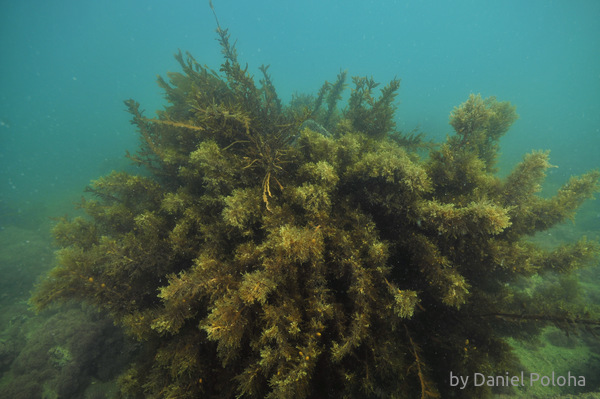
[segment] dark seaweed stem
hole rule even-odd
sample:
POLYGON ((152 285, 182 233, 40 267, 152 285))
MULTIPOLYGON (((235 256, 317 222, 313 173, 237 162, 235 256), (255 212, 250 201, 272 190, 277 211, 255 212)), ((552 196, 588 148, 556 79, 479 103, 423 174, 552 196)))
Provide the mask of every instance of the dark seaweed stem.
POLYGON ((337 80, 332 84, 328 85, 329 93, 327 97, 327 110, 323 124, 327 128, 332 128, 332 117, 336 109, 336 105, 341 98, 341 95, 345 87, 345 83, 347 74, 347 71, 341 71, 338 75, 337 80))
POLYGON ((215 10, 214 6, 212 2, 212 0, 209 0, 209 5, 214 16, 216 23, 218 32, 219 31, 221 30, 220 26, 215 10))
POLYGON ((263 75, 263 78, 260 82, 262 86, 264 104, 264 108, 266 112, 265 118, 274 117, 278 117, 282 112, 282 107, 281 102, 278 96, 268 71, 269 66, 261 65, 259 68, 263 75))
POLYGON ((492 317, 514 322, 523 321, 548 321, 556 324, 559 328, 564 329, 563 326, 574 325, 600 325, 600 319, 583 319, 576 315, 574 316, 547 315, 541 314, 532 314, 504 313, 500 312, 498 313, 493 313, 477 315, 473 315, 473 317, 480 317, 485 318, 492 317))
MULTIPOLYGON (((413 340, 408 329, 405 324, 405 327, 406 334, 409 340, 412 354, 414 358, 414 365, 416 369, 420 385, 421 399, 435 398, 439 398, 440 395, 435 386, 428 378, 425 371, 425 367, 426 367, 421 358, 420 350, 413 340)), ((410 366, 409 369, 410 372, 410 366)))

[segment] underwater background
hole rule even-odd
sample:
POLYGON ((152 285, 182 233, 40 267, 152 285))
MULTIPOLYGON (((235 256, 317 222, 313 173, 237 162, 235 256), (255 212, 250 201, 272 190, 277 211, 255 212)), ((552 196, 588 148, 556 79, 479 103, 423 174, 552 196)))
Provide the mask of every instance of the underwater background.
MULTIPOLYGON (((97 356, 89 355, 89 346, 82 345, 86 374, 64 384, 90 384, 85 397, 109 396, 111 379, 127 361, 126 356, 105 350, 126 340, 110 324, 93 313, 74 307, 36 317, 27 310, 27 301, 35 280, 53 266, 53 248, 49 233, 54 217, 76 213, 73 206, 90 180, 115 170, 131 168, 124 151, 136 152, 139 140, 122 100, 134 97, 150 115, 164 105, 163 94, 156 84, 156 76, 180 69, 172 55, 179 49, 190 51, 199 62, 217 70, 223 59, 215 31, 215 20, 207 1, 26 1, 1 3, 0 8, 0 300, 0 390, 19 378, 32 380, 31 369, 38 380, 63 378, 64 366, 78 354, 66 352, 61 341, 78 340, 97 343, 97 356)), ((543 193, 551 194, 571 176, 600 166, 600 1, 255 1, 213 0, 220 22, 237 42, 238 57, 257 75, 260 64, 270 64, 269 71, 280 98, 287 103, 294 93, 316 93, 324 80, 333 81, 340 70, 347 70, 350 76, 372 76, 381 83, 400 77, 396 126, 406 133, 414 129, 439 142, 451 133, 447 115, 473 92, 515 104, 520 118, 501 141, 501 153, 498 165, 502 176, 531 149, 550 149, 550 162, 560 167, 549 170, 543 193)), ((600 349, 597 341, 567 337, 550 330, 547 345, 514 343, 532 364, 584 363, 591 375, 600 375, 600 349)), ((600 200, 586 202, 573 223, 567 223, 535 239, 548 247, 584 235, 596 239, 600 234, 600 200)), ((582 272, 590 298, 600 299, 600 274, 597 267, 582 272)), ((51 383, 44 389, 44 397, 53 397, 51 383)), ((549 388, 538 397, 563 393, 549 388)))

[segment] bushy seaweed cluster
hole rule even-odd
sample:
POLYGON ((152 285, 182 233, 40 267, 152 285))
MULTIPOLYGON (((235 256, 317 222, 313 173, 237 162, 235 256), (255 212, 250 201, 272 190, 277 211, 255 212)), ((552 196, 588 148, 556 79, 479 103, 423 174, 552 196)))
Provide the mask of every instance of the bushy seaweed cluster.
MULTIPOLYGON (((393 100, 400 83, 396 79, 376 94, 373 79, 353 78, 354 87, 344 111, 338 107, 347 74, 341 73, 334 83, 326 83, 316 97, 305 97, 289 108, 280 102, 265 66, 259 86, 240 64, 226 30, 217 29, 225 58, 220 74, 197 63, 190 55, 176 54, 184 73, 169 73, 169 82, 158 80, 170 105, 155 118, 147 118, 134 100, 125 101, 142 138, 141 150, 130 158, 149 172, 145 176, 114 172, 93 182, 89 190, 94 196, 80 205, 90 217, 60 220, 53 231, 59 246, 58 265, 36 291, 31 302, 40 310, 55 301, 82 300, 109 312, 120 326, 144 343, 146 351, 119 379, 123 398, 321 398, 325 397, 432 398, 448 392, 447 374, 502 373, 515 365, 504 339, 512 322, 532 333, 547 322, 567 329, 597 323, 590 311, 557 295, 574 281, 565 277, 519 291, 517 282, 535 275, 556 274, 565 276, 595 258, 600 251, 598 243, 584 240, 547 251, 529 242, 527 238, 572 216, 581 203, 599 188, 599 171, 572 178, 550 199, 536 195, 550 165, 547 152, 532 152, 503 180, 495 175, 494 164, 499 140, 517 118, 513 105, 473 95, 451 113, 450 123, 457 132, 422 160, 414 150, 420 138, 404 136, 394 129, 393 100)), ((461 394, 485 397, 484 386, 461 394)))

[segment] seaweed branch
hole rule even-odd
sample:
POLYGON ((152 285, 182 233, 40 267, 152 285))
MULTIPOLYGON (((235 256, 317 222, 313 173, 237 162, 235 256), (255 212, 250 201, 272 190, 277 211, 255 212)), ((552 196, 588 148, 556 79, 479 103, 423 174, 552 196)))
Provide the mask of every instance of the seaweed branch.
POLYGON ((414 365, 417 370, 417 375, 419 379, 421 392, 421 399, 434 398, 439 398, 440 394, 427 377, 425 373, 425 366, 420 355, 420 350, 413 340, 411 336, 407 327, 405 325, 405 329, 411 348, 411 352, 414 358, 414 365))
POLYGON ((483 317, 485 318, 492 317, 508 321, 517 322, 533 321, 550 322, 554 324, 562 330, 568 330, 568 327, 571 327, 579 325, 584 326, 600 326, 600 319, 595 319, 583 318, 579 315, 568 316, 564 315, 531 314, 509 313, 498 312, 496 313, 483 314, 477 315, 473 315, 473 317, 483 317))

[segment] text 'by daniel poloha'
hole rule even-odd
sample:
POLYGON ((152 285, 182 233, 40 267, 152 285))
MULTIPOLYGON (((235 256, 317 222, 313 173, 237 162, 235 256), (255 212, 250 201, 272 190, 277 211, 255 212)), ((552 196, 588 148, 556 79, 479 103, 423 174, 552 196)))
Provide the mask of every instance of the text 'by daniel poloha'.
POLYGON ((487 386, 490 387, 506 387, 511 386, 515 387, 522 386, 534 386, 553 387, 557 386, 562 387, 585 387, 585 376, 573 375, 570 371, 565 374, 557 374, 553 371, 548 375, 532 372, 527 373, 523 371, 519 374, 511 375, 507 372, 503 375, 486 375, 482 373, 473 373, 473 375, 455 375, 451 370, 449 378, 449 383, 451 387, 456 387, 460 389, 464 389, 471 385, 475 387, 487 386))

